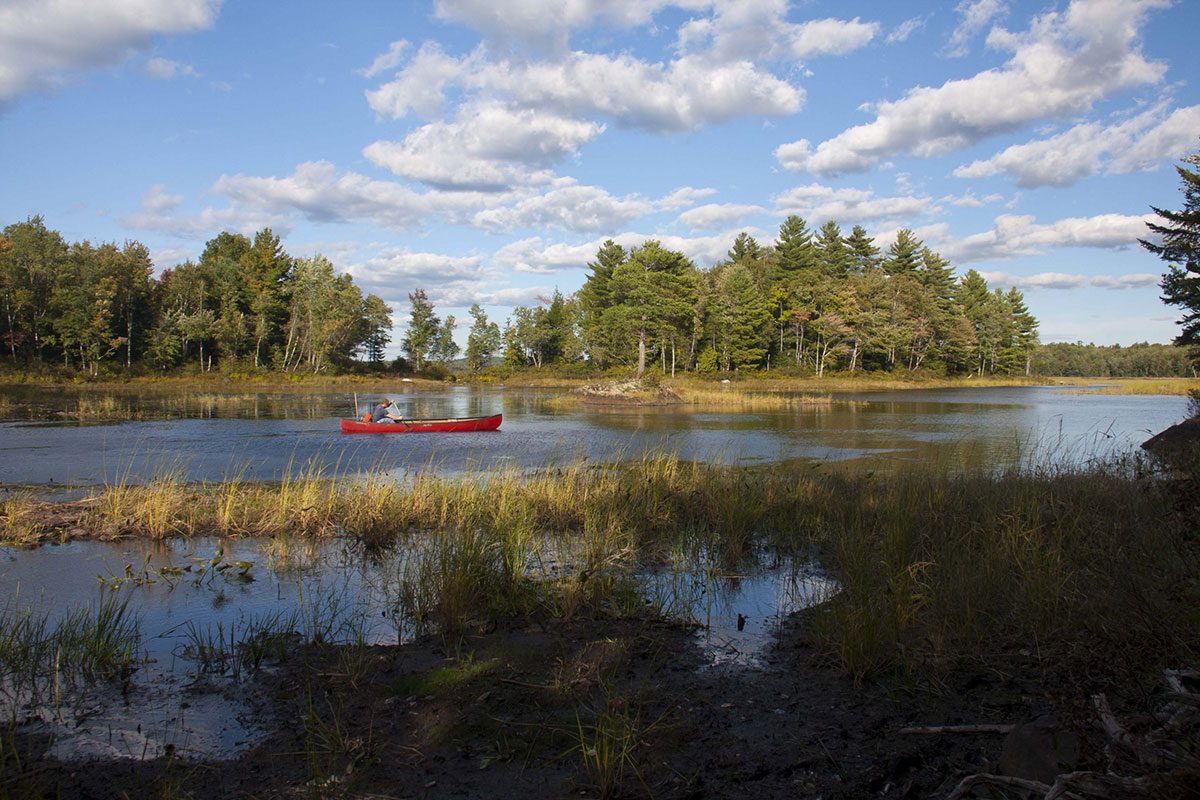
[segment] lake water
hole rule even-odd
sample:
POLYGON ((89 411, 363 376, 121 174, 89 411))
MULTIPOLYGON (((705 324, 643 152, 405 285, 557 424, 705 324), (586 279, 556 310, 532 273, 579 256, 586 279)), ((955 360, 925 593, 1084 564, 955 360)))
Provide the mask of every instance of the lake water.
MULTIPOLYGON (((413 417, 505 414, 498 432, 448 435, 341 435, 336 420, 354 415, 353 398, 334 392, 199 394, 154 389, 110 394, 103 408, 136 419, 102 425, 63 419, 97 397, 81 389, 49 393, 27 388, 0 388, 0 483, 6 491, 27 487, 53 494, 56 487, 88 488, 119 481, 141 481, 171 469, 192 480, 277 479, 312 464, 328 473, 407 472, 425 467, 451 473, 500 467, 534 469, 583 457, 600 464, 651 451, 676 452, 681 458, 731 464, 811 463, 849 469, 885 470, 924 464, 960 468, 1063 461, 1075 463, 1126 451, 1186 416, 1184 398, 1075 394, 1051 387, 965 389, 840 395, 832 402, 788 410, 733 413, 680 409, 598 410, 561 402, 561 392, 529 389, 380 387, 413 417)), ((30 549, 0 548, 0 607, 11 612, 28 608, 53 620, 112 591, 129 602, 140 620, 142 665, 123 692, 99 689, 67 712, 39 709, 37 726, 53 736, 52 753, 63 758, 146 758, 174 751, 204 757, 227 757, 247 747, 260 732, 258 720, 246 716, 246 684, 204 673, 192 656, 197 635, 242 635, 274 615, 291 615, 300 634, 311 639, 314 626, 325 624, 324 639, 393 643, 408 635, 394 608, 404 553, 369 560, 344 541, 311 543, 281 550, 269 541, 195 539, 164 542, 76 542, 30 549), (164 574, 168 570, 210 562, 218 551, 226 564, 242 561, 249 569, 164 574)), ((681 570, 646 577, 647 591, 665 606, 702 624, 699 640, 711 664, 756 668, 780 618, 827 595, 833 588, 817 569, 764 556, 748 575, 681 570)))
POLYGON ((682 458, 724 463, 761 464, 797 461, 876 469, 923 463, 994 467, 1050 459, 1080 460, 1130 448, 1185 417, 1185 398, 1068 393, 1056 387, 985 388, 836 395, 834 402, 787 410, 744 413, 699 411, 675 407, 628 410, 597 409, 561 401, 561 391, 463 387, 423 389, 383 387, 412 418, 505 414, 498 432, 445 435, 342 435, 337 419, 354 416, 354 400, 344 392, 197 394, 155 389, 121 391, 109 403, 141 419, 105 424, 61 420, 90 397, 82 390, 50 391, 0 387, 0 484, 7 486, 94 486, 106 483, 143 481, 166 471, 181 471, 189 480, 277 480, 310 464, 338 474, 431 468, 451 472, 508 467, 531 469, 581 457, 603 463, 652 451, 675 452, 682 458))

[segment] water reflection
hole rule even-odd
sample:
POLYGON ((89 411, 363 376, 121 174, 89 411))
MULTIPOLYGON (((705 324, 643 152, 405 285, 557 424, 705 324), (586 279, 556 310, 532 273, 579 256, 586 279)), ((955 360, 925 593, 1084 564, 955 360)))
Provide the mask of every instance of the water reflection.
POLYGON ((475 416, 502 412, 506 417, 500 432, 445 435, 342 436, 336 420, 355 416, 355 396, 346 390, 237 392, 131 387, 94 392, 85 388, 51 392, 23 386, 0 388, 0 481, 10 485, 92 485, 118 481, 145 481, 170 464, 193 480, 277 480, 310 463, 340 472, 403 473, 425 467, 451 472, 509 467, 533 469, 576 458, 605 462, 665 451, 685 459, 734 464, 809 463, 873 469, 932 463, 952 468, 999 467, 1056 457, 1076 462, 1130 448, 1184 417, 1184 398, 1064 394, 1050 387, 985 388, 847 395, 826 403, 776 410, 722 413, 685 408, 597 409, 563 401, 562 391, 398 384, 358 394, 359 413, 380 395, 395 396, 408 417, 475 416), (81 409, 99 409, 80 422, 81 409))

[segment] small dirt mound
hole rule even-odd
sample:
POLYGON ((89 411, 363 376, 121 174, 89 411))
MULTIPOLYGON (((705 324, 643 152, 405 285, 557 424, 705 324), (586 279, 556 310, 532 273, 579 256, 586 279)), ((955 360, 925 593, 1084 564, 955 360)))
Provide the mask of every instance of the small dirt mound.
POLYGON ((601 405, 642 406, 660 406, 681 404, 682 400, 674 391, 667 387, 637 379, 588 384, 573 390, 572 393, 580 397, 583 403, 601 405))

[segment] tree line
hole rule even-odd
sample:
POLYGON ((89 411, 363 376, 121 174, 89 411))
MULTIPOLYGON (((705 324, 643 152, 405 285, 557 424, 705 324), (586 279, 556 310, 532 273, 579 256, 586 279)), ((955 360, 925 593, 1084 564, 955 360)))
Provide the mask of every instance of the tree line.
MULTIPOLYGON (((468 365, 478 370, 496 356, 512 368, 584 363, 596 368, 622 367, 642 374, 651 364, 665 373, 783 369, 820 376, 831 370, 863 371, 925 370, 945 374, 1030 374, 1038 344, 1037 323, 1018 290, 990 290, 984 277, 971 269, 959 280, 949 262, 905 229, 883 253, 860 225, 844 236, 837 222, 828 222, 814 232, 799 216, 789 216, 772 244, 762 245, 744 232, 736 237, 725 259, 705 270, 653 239, 629 250, 609 239, 599 248, 583 287, 568 297, 557 290, 534 307, 517 306, 502 331, 475 305, 468 347, 468 365)), ((437 318, 422 292, 414 304, 405 348, 416 330, 424 343, 436 340, 437 318)))
POLYGON ((1186 347, 1170 344, 1137 343, 1127 346, 1075 343, 1051 343, 1040 346, 1034 356, 1033 363, 1034 372, 1041 375, 1091 377, 1197 377, 1196 367, 1191 355, 1186 347))
POLYGON ((190 362, 207 371, 216 363, 293 372, 322 372, 360 358, 381 363, 390 337, 392 310, 375 294, 364 295, 347 274, 338 275, 326 257, 292 258, 269 228, 250 237, 224 232, 207 242, 201 256, 165 270, 156 279, 148 248, 137 242, 92 244, 88 241, 68 243, 36 216, 6 227, 0 235, 0 311, 3 315, 4 352, 13 364, 25 366, 58 363, 97 375, 103 365, 120 364, 128 370, 149 367, 161 372, 190 362))

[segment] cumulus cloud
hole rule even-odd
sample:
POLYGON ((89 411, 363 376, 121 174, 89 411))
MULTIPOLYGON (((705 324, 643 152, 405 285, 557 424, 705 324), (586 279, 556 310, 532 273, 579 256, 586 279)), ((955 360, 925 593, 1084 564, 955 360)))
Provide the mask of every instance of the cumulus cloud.
POLYGON ((483 275, 482 257, 473 255, 459 257, 427 252, 413 252, 407 248, 383 248, 363 262, 350 265, 346 270, 357 283, 377 293, 388 291, 406 293, 416 287, 439 286, 448 282, 478 282, 483 275))
POLYGON ((1150 10, 1168 5, 1168 0, 1132 0, 1120 4, 1107 0, 1073 0, 1064 12, 1050 11, 1033 19, 1027 31, 1016 33, 993 27, 987 39, 989 46, 1013 54, 1001 68, 986 70, 966 79, 951 80, 938 87, 919 86, 908 91, 901 99, 879 104, 874 121, 848 129, 815 147, 806 139, 782 145, 776 150, 777 159, 789 170, 828 174, 864 171, 885 158, 902 152, 926 158, 964 148, 991 136, 1018 129, 1032 121, 1086 112, 1098 101, 1124 89, 1160 81, 1166 65, 1143 58, 1137 33, 1150 10))
POLYGON ((211 27, 217 15, 222 0, 111 0, 101 3, 94 0, 9 0, 0 7, 0 106, 30 92, 53 90, 80 72, 124 62, 133 52, 149 49, 156 35, 184 33, 211 27))
POLYGON ((374 180, 353 172, 338 173, 333 164, 326 162, 307 162, 297 166, 292 175, 285 177, 222 176, 213 185, 212 192, 229 197, 237 206, 276 213, 297 212, 313 222, 369 222, 395 230, 410 230, 418 227, 430 216, 443 215, 456 222, 463 222, 480 208, 511 201, 512 195, 480 192, 447 192, 431 191, 420 193, 398 183, 374 180))
POLYGON ((503 231, 525 228, 550 227, 579 232, 614 230, 655 210, 653 203, 636 195, 619 198, 596 186, 569 185, 554 188, 542 194, 524 198, 511 205, 483 210, 474 215, 473 223, 485 229, 503 231))
POLYGON ((444 54, 438 46, 426 44, 393 81, 367 93, 368 103, 380 114, 400 118, 412 112, 434 117, 445 103, 445 92, 454 85, 516 109, 529 109, 564 118, 609 117, 624 125, 662 132, 692 130, 704 124, 757 115, 775 116, 797 112, 803 103, 804 91, 747 61, 719 65, 698 56, 685 56, 665 64, 644 62, 626 54, 616 56, 574 52, 557 61, 486 61, 481 49, 460 59, 444 54))
POLYGON ((926 196, 905 196, 877 197, 873 191, 846 187, 836 188, 815 183, 797 187, 773 198, 778 211, 783 214, 796 214, 804 217, 817 225, 829 220, 835 220, 840 223, 856 223, 873 220, 901 220, 936 212, 938 208, 932 199, 926 196))
POLYGON ((436 16, 442 19, 467 24, 498 45, 520 45, 536 49, 553 49, 565 47, 571 31, 602 19, 614 25, 626 28, 649 23, 656 12, 669 3, 664 0, 519 0, 515 2, 497 3, 492 0, 436 0, 434 7, 436 16))
POLYGON ((1081 123, 1055 136, 1011 146, 990 158, 957 168, 953 175, 965 178, 987 177, 1003 172, 1015 178, 1017 185, 1027 188, 1043 186, 1069 186, 1102 170, 1109 173, 1123 173, 1156 167, 1164 161, 1183 155, 1193 145, 1200 126, 1200 105, 1176 109, 1168 115, 1165 106, 1160 105, 1125 121, 1105 126, 1095 122, 1081 123))
POLYGON ((724 204, 708 204, 691 209, 679 215, 679 221, 693 230, 709 230, 730 226, 753 214, 766 212, 760 205, 724 204))
POLYGON ((700 199, 715 194, 716 190, 712 188, 696 188, 688 186, 679 188, 660 200, 658 204, 659 208, 665 210, 675 210, 692 206, 700 199))
POLYGON ((743 230, 752 235, 766 235, 756 228, 723 231, 715 235, 702 237, 684 237, 672 235, 648 234, 630 231, 614 235, 605 235, 579 244, 547 243, 541 237, 533 237, 514 242, 498 250, 492 258, 492 265, 499 269, 522 273, 547 274, 570 269, 584 270, 588 262, 594 260, 598 250, 606 240, 611 239, 627 250, 642 246, 647 240, 659 241, 665 248, 682 253, 703 268, 725 259, 728 251, 737 234, 743 230))
POLYGON ((964 0, 956 6, 955 11, 961 16, 961 20, 950 36, 944 53, 951 57, 961 57, 968 53, 968 41, 994 20, 1006 14, 1008 10, 1006 3, 1001 0, 964 0))
POLYGON ((1094 287, 1117 290, 1157 287, 1161 279, 1160 275, 1137 273, 1117 276, 1072 274, 1053 272, 1046 272, 1025 276, 1015 275, 1005 272, 980 272, 989 284, 1026 290, 1047 289, 1067 290, 1094 287))
POLYGON ((1153 215, 1137 216, 1114 214, 1103 214, 1091 217, 1061 219, 1049 224, 1037 224, 1033 215, 1001 215, 995 219, 995 225, 992 230, 940 243, 938 248, 943 255, 957 263, 969 263, 1010 259, 1041 254, 1049 249, 1063 247, 1089 247, 1107 249, 1120 249, 1136 245, 1138 238, 1147 236, 1146 222, 1154 219, 1153 215))
POLYGON ((375 142, 363 150, 364 154, 371 162, 400 176, 441 188, 474 188, 492 190, 520 184, 548 184, 555 177, 548 167, 593 139, 603 131, 603 126, 596 123, 540 114, 531 110, 513 111, 497 105, 464 107, 454 122, 434 122, 414 130, 401 142, 375 142))

